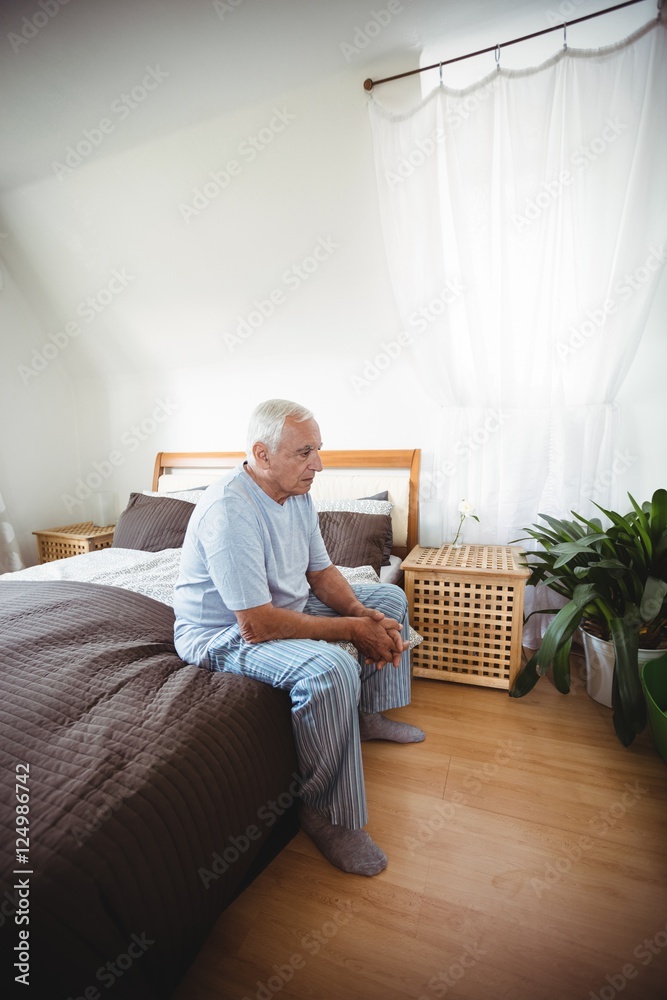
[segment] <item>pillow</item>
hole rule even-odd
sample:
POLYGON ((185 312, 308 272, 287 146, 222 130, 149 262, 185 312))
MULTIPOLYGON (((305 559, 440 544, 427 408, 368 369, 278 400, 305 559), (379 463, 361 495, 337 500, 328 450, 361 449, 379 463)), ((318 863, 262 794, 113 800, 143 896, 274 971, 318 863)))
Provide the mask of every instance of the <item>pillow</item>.
POLYGON ((207 487, 202 486, 188 490, 169 492, 150 491, 144 490, 142 495, 156 497, 168 497, 189 502, 195 504, 201 500, 207 487))
POLYGON ((335 565, 350 567, 369 565, 379 574, 387 535, 391 525, 390 514, 371 514, 340 510, 333 511, 322 511, 318 514, 322 536, 330 558, 335 565))
MULTIPOLYGON (((356 499, 347 499, 313 500, 316 510, 320 511, 351 511, 372 514, 391 514, 395 504, 388 501, 388 490, 369 497, 356 499)), ((389 527, 384 545, 381 566, 390 566, 390 557, 393 545, 393 538, 392 524, 390 517, 389 527)))
MULTIPOLYGON (((387 566, 391 565, 390 558, 393 546, 393 529, 391 519, 390 521, 390 525, 385 544, 383 555, 382 566, 387 566)), ((363 499, 382 501, 388 501, 389 497, 387 489, 370 497, 363 499)))
POLYGON ((112 546, 154 552, 169 548, 178 548, 182 546, 187 526, 195 506, 193 503, 165 496, 159 497, 147 496, 141 493, 131 493, 127 506, 121 515, 115 530, 112 546))

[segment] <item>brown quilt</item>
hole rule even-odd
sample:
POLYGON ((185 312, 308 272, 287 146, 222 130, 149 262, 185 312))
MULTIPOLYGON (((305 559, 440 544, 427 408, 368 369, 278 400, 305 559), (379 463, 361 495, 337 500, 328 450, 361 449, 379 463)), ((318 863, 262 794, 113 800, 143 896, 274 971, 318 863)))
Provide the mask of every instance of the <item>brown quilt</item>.
MULTIPOLYGON (((56 1000, 105 997, 165 998, 183 975, 221 911, 295 831, 293 804, 296 768, 287 695, 260 683, 183 664, 173 649, 173 609, 141 595, 111 587, 67 582, 0 582, 0 752, 2 768, 2 877, 0 915, 3 984, 12 984, 22 970, 16 960, 29 954, 29 989, 10 993, 56 1000), (29 792, 28 831, 27 865, 17 860, 17 798, 29 792)), ((18 835, 26 832, 21 818, 18 835)))

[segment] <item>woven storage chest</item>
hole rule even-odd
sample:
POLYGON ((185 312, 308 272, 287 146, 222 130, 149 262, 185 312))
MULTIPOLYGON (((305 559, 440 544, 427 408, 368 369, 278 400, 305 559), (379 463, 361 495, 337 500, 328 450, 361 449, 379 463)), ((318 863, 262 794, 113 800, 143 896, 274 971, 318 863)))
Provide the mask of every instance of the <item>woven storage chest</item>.
POLYGON ((98 527, 89 522, 82 523, 33 532, 37 539, 38 555, 40 564, 109 547, 113 544, 114 526, 98 527))
POLYGON ((423 642, 412 650, 413 675, 483 686, 509 689, 521 665, 524 590, 529 571, 521 562, 523 550, 514 546, 463 545, 457 548, 446 545, 439 548, 415 547, 402 563, 412 625, 423 637, 423 642))

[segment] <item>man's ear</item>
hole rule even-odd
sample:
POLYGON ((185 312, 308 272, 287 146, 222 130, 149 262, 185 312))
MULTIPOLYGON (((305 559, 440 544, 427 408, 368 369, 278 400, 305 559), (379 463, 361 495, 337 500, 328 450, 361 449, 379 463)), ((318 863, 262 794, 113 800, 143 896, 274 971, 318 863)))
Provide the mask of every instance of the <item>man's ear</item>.
POLYGON ((269 463, 269 450, 263 442, 256 442, 253 446, 252 451, 256 464, 263 468, 267 468, 269 463))

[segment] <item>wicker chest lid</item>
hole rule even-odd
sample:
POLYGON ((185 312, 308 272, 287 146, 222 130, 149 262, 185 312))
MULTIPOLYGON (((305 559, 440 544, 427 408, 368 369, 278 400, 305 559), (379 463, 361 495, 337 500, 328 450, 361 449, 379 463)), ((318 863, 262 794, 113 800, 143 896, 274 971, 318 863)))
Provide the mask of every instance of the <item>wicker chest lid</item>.
POLYGON ((417 546, 413 549, 402 563, 402 569, 409 571, 427 569, 434 571, 464 570, 473 573, 515 576, 524 578, 529 576, 530 571, 523 563, 524 550, 517 546, 463 544, 458 547, 443 545, 438 548, 417 546))

